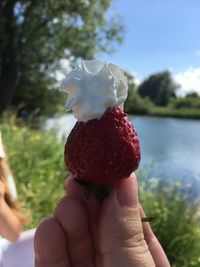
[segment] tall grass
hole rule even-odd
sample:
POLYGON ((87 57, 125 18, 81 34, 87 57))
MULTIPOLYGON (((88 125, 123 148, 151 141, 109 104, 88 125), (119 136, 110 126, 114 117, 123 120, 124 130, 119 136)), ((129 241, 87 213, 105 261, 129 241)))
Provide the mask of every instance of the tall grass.
MULTIPOLYGON (((31 221, 27 228, 36 227, 41 219, 51 214, 58 200, 63 194, 63 183, 67 174, 64 167, 63 158, 63 144, 58 142, 54 132, 45 132, 42 130, 36 130, 24 125, 18 126, 15 121, 15 117, 0 121, 0 127, 7 150, 10 164, 16 180, 19 198, 22 203, 23 209, 29 213, 31 221)), ((166 187, 161 180, 149 179, 141 179, 144 174, 139 174, 139 178, 140 198, 147 215, 152 215, 156 218, 152 226, 166 253, 173 267, 200 267, 200 224, 198 218, 198 212, 200 207, 198 202, 191 203, 180 193, 181 189, 179 184, 172 184, 166 187)))
POLYGON ((37 226, 38 222, 44 217, 50 215, 58 200, 63 194, 63 183, 67 174, 64 167, 63 152, 63 145, 56 140, 56 136, 54 132, 45 132, 41 130, 36 130, 26 126, 18 127, 14 118, 0 124, 0 128, 2 132, 3 139, 6 147, 10 165, 16 181, 18 197, 22 204, 22 208, 29 213, 30 221, 29 228, 37 226))
POLYGON ((185 195, 184 197, 181 193, 183 185, 177 182, 166 185, 162 180, 153 178, 155 179, 144 180, 140 181, 140 199, 143 206, 146 211, 147 215, 151 215, 155 218, 152 224, 155 233, 162 245, 173 267, 189 267, 191 266, 200 267, 200 228, 199 213, 200 205, 198 200, 191 203, 185 195))

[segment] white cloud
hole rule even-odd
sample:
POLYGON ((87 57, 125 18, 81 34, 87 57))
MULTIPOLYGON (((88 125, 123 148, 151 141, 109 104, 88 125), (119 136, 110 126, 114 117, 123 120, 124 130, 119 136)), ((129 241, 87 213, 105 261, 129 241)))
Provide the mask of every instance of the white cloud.
POLYGON ((180 84, 180 88, 177 93, 178 95, 183 96, 190 92, 196 91, 200 96, 200 67, 198 68, 191 67, 181 72, 174 74, 174 78, 177 83, 180 84))

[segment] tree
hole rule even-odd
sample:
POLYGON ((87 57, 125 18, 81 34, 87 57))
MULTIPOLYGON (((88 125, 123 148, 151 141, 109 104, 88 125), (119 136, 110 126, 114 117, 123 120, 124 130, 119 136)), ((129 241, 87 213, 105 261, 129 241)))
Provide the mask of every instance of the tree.
POLYGON ((127 98, 125 104, 125 108, 126 112, 130 112, 131 107, 133 103, 133 99, 136 91, 136 87, 135 80, 133 75, 126 71, 124 73, 127 78, 128 86, 128 93, 127 98))
POLYGON ((40 1, 34 0, 2 0, 0 4, 0 86, 1 90, 0 107, 0 113, 11 106, 16 106, 24 102, 25 108, 30 108, 29 104, 36 101, 41 109, 40 99, 34 99, 34 96, 40 94, 35 92, 41 90, 43 95, 53 95, 47 89, 55 87, 55 78, 51 74, 60 68, 60 60, 64 58, 68 60, 71 65, 77 58, 91 59, 97 51, 110 52, 113 46, 113 42, 119 43, 122 41, 123 27, 116 18, 107 19, 105 15, 111 0, 104 0, 100 1, 96 0, 57 0, 59 1, 49 0, 40 1))
POLYGON ((138 94, 137 86, 133 75, 126 71, 124 73, 128 79, 128 94, 126 102, 125 100, 124 108, 127 113, 134 114, 141 114, 139 115, 149 114, 150 112, 150 108, 152 107, 152 103, 147 97, 143 98, 138 94))
POLYGON ((192 92, 187 93, 185 97, 188 98, 199 98, 200 97, 197 92, 194 91, 192 92))
POLYGON ((152 75, 141 83, 138 89, 139 94, 143 97, 148 97, 157 105, 162 106, 166 106, 169 102, 170 98, 175 97, 175 92, 178 87, 178 85, 174 82, 172 77, 169 71, 162 71, 164 72, 157 73, 152 75))

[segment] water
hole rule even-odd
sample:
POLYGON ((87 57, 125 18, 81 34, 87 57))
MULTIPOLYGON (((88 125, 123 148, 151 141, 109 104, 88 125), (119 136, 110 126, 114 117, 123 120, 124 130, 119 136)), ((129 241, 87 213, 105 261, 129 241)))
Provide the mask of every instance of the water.
MULTIPOLYGON (((140 169, 145 170, 149 177, 160 177, 169 180, 178 180, 182 183, 186 184, 187 183, 192 185, 190 193, 196 196, 200 193, 200 120, 193 120, 170 118, 165 118, 133 116, 129 116, 129 118, 133 123, 137 130, 141 145, 142 161, 141 159, 140 169)), ((58 130, 58 137, 61 139, 64 135, 66 137, 74 125, 75 121, 74 116, 70 114, 56 119, 49 119, 47 123, 47 128, 56 127, 58 130)))

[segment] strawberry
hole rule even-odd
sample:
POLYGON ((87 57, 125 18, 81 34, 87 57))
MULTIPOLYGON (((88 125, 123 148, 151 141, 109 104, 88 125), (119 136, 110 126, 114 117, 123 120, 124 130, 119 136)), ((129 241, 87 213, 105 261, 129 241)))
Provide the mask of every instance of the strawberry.
POLYGON ((68 169, 76 178, 79 183, 85 185, 90 185, 89 190, 91 187, 100 188, 113 187, 120 179, 128 177, 130 174, 138 168, 140 160, 140 146, 138 137, 135 129, 132 124, 128 120, 127 114, 123 112, 123 110, 118 106, 112 108, 108 108, 99 119, 92 119, 86 122, 80 121, 76 123, 69 136, 65 145, 65 150, 64 154, 65 158, 65 163, 68 169))

